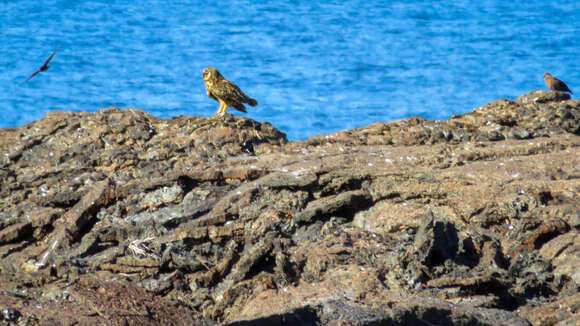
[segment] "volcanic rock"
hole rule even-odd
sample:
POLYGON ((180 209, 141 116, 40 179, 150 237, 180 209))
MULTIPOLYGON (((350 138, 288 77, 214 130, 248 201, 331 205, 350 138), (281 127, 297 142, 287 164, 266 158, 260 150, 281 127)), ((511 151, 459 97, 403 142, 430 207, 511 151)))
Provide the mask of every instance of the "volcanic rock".
POLYGON ((580 103, 555 92, 534 91, 513 101, 500 100, 442 122, 413 118, 319 136, 298 142, 287 142, 285 135, 269 124, 227 115, 222 119, 194 117, 159 119, 137 109, 108 108, 94 113, 54 112, 23 127, 0 130, 0 257, 0 325, 109 324, 170 325, 280 325, 287 324, 310 325, 571 325, 578 322, 580 278, 580 103))

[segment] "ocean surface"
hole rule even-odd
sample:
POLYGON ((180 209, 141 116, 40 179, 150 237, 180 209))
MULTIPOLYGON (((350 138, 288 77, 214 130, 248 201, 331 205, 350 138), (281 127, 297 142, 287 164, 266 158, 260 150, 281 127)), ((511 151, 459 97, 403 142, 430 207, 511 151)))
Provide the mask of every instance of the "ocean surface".
POLYGON ((217 111, 219 104, 207 97, 201 75, 204 67, 213 66, 260 103, 246 114, 230 109, 229 113, 269 122, 287 134, 290 140, 301 140, 314 135, 365 126, 375 122, 396 120, 413 116, 441 120, 502 98, 513 99, 534 89, 546 89, 541 75, 547 71, 566 82, 571 89, 580 93, 580 1, 487 1, 240 1, 64 1, 0 1, 0 128, 20 126, 37 119, 54 110, 92 112, 111 106, 142 109, 162 119, 180 115, 209 117, 217 111), (26 83, 21 83, 43 63, 56 47, 60 47, 46 72, 41 73, 26 83))

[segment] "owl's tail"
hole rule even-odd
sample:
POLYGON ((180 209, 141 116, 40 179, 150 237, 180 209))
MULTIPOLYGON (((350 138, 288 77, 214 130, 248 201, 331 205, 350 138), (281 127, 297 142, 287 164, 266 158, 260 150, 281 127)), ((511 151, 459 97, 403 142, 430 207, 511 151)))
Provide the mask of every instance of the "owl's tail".
POLYGON ((254 107, 258 104, 256 99, 250 98, 248 97, 246 100, 246 104, 247 102, 250 106, 254 107))

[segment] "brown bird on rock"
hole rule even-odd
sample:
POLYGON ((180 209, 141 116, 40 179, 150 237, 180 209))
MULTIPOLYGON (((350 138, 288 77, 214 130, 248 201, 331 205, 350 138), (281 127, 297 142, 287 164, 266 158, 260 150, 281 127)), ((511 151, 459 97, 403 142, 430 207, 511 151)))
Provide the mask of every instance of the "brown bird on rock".
POLYGON ((38 73, 43 72, 49 69, 48 63, 50 62, 59 48, 57 47, 44 63, 40 68, 39 68, 24 81, 25 82, 29 81, 32 78, 38 74, 38 73))
POLYGON ((257 101, 254 99, 248 96, 237 86, 222 76, 218 70, 212 67, 209 67, 203 70, 202 76, 206 89, 207 95, 211 98, 219 102, 220 106, 216 114, 219 116, 223 116, 226 112, 227 108, 230 107, 238 110, 247 113, 246 109, 243 103, 246 103, 253 107, 257 105, 257 101))
POLYGON ((544 80, 547 86, 550 90, 564 92, 568 92, 572 94, 572 92, 564 82, 552 76, 550 73, 546 72, 543 76, 544 76, 544 80))

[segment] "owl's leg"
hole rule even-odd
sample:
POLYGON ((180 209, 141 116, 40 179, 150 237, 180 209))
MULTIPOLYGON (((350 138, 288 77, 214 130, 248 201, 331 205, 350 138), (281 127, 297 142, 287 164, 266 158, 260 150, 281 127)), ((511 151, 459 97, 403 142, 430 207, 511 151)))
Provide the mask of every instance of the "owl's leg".
POLYGON ((220 116, 224 116, 226 112, 227 108, 227 104, 225 102, 221 101, 220 102, 220 107, 218 111, 218 115, 220 116))
POLYGON ((221 114, 222 109, 223 107, 223 103, 220 102, 220 105, 216 113, 215 112, 215 116, 220 116, 221 114))

